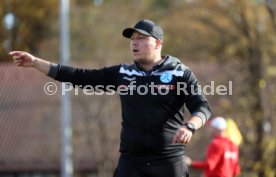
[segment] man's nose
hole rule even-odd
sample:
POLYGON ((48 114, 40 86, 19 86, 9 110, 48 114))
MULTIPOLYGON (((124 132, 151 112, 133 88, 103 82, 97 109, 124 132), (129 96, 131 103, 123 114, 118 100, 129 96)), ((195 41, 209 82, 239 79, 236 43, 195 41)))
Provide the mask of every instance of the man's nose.
POLYGON ((132 41, 132 45, 137 46, 138 44, 138 40, 134 39, 132 41))
POLYGON ((137 46, 140 44, 136 43, 132 43, 131 47, 132 45, 132 49, 133 48, 139 47, 137 46))

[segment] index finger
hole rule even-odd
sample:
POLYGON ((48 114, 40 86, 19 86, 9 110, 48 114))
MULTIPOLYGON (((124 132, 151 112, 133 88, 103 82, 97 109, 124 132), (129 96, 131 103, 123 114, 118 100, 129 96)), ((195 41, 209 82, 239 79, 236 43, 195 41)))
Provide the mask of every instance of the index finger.
POLYGON ((13 56, 18 55, 22 53, 22 51, 12 51, 8 53, 9 55, 13 56))
POLYGON ((175 135, 172 143, 174 144, 177 143, 177 139, 178 140, 180 135, 181 135, 180 131, 177 131, 175 135))

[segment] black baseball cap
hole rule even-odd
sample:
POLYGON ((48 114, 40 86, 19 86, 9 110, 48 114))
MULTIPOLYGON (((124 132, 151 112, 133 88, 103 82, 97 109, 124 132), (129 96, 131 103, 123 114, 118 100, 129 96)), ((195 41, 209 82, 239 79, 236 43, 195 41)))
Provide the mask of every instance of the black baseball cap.
POLYGON ((154 22, 150 20, 146 19, 144 19, 135 24, 136 25, 132 28, 128 28, 124 29, 122 33, 124 37, 129 38, 130 38, 133 32, 136 31, 142 34, 146 35, 151 36, 162 41, 163 41, 163 31, 161 27, 154 22))

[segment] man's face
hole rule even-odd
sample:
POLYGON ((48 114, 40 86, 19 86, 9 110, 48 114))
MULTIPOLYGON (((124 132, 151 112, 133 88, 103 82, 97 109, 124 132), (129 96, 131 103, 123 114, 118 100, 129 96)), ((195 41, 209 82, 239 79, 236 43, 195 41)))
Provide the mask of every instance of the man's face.
POLYGON ((209 135, 211 138, 215 136, 217 131, 215 131, 217 130, 209 125, 207 128, 208 137, 209 135))
POLYGON ((147 62, 151 60, 152 59, 154 59, 156 50, 157 41, 158 40, 150 36, 147 36, 137 32, 133 32, 131 39, 130 47, 133 57, 134 60, 138 62, 147 62))

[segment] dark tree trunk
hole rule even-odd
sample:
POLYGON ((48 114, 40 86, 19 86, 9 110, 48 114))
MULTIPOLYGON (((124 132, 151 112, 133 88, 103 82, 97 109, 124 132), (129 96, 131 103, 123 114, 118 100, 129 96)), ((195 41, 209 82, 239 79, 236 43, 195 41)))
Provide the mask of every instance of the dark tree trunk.
POLYGON ((264 113, 261 93, 260 82, 263 78, 263 73, 262 54, 259 46, 256 46, 250 49, 249 50, 249 55, 248 66, 250 76, 249 78, 249 82, 251 90, 249 90, 250 94, 254 99, 252 99, 252 103, 250 105, 250 110, 251 116, 254 122, 256 135, 256 141, 255 154, 254 158, 255 162, 259 163, 257 171, 258 175, 258 177, 265 177, 265 171, 263 167, 262 166, 264 159, 264 136, 265 136, 263 127, 264 113))

